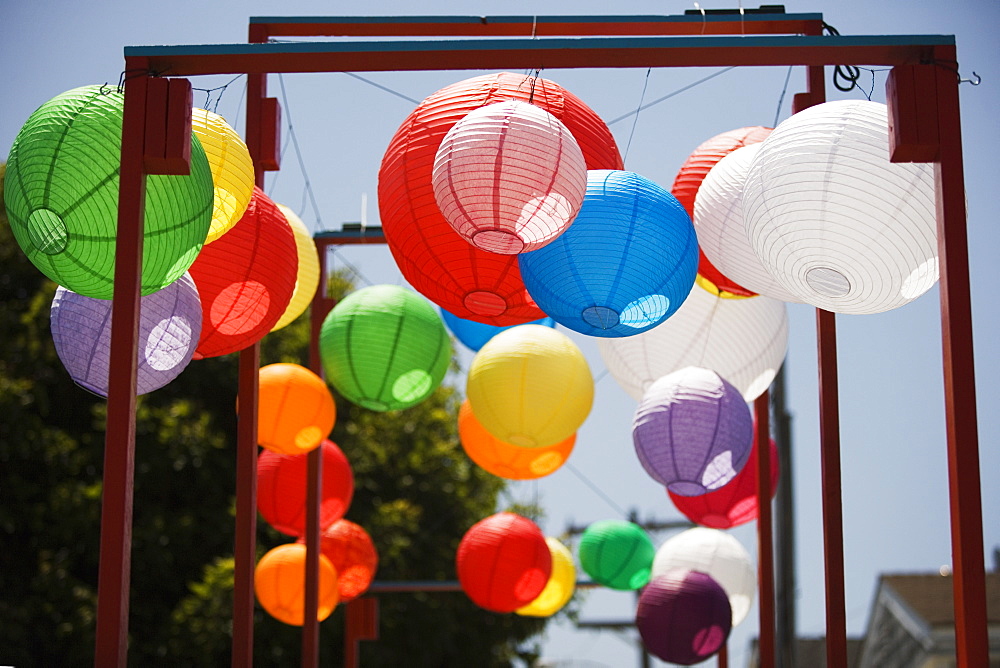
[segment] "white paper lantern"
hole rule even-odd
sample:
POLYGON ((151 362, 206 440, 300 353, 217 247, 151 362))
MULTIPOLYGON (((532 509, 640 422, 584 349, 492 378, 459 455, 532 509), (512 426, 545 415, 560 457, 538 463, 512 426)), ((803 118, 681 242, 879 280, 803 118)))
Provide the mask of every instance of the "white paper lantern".
POLYGON ((432 179, 435 198, 443 216, 458 233, 476 247, 493 253, 514 254, 534 250, 550 242, 569 226, 582 204, 587 184, 586 165, 582 151, 570 131, 553 115, 541 108, 525 102, 510 100, 481 107, 471 112, 453 126, 442 141, 436 155, 432 179))
POLYGON ((704 367, 715 371, 738 389, 746 401, 752 401, 769 386, 781 365, 787 348, 788 327, 785 303, 765 297, 741 299, 723 298, 695 287, 675 314, 655 328, 631 337, 598 340, 599 349, 606 367, 622 388, 636 400, 640 400, 648 387, 660 377, 688 366, 704 367))
POLYGON ((864 314, 882 312, 904 305, 930 289, 938 278, 938 268, 933 167, 928 164, 890 163, 888 153, 888 124, 885 104, 853 100, 832 102, 812 107, 787 119, 763 142, 750 167, 744 189, 744 219, 750 244, 765 266, 785 288, 805 302, 832 312, 864 314))
POLYGON ((749 612, 756 593, 756 575, 750 555, 740 542, 731 535, 720 530, 698 527, 682 532, 664 542, 657 551, 652 568, 652 579, 656 578, 674 569, 687 569, 701 572, 710 576, 721 585, 728 595, 732 611, 732 623, 734 627, 744 620, 749 612))
POLYGON ((742 203, 743 186, 752 160, 762 145, 758 143, 738 148, 721 159, 707 174, 696 195, 693 220, 698 236, 699 246, 712 265, 728 278, 755 293, 783 301, 798 302, 798 298, 783 287, 765 268, 751 246, 744 225, 742 203))

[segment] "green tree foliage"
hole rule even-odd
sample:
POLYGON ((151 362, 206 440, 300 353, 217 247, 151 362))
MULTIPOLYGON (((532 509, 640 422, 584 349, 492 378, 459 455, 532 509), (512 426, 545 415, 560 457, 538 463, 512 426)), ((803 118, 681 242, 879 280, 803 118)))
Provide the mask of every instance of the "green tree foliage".
MULTIPOLYGON (((32 266, 18 248, 4 216, 0 226, 0 418, 0 663, 23 667, 93 665, 105 401, 74 385, 55 354, 48 326, 49 306, 56 287, 32 266)), ((230 656, 233 567, 237 355, 194 362, 169 386, 138 399, 129 664, 204 666, 227 665, 230 656)), ((494 511, 505 483, 473 465, 458 446, 455 419, 459 400, 454 389, 445 385, 423 404, 405 411, 375 414, 338 399, 338 421, 332 436, 351 461, 357 485, 348 517, 368 529, 380 553, 379 580, 454 580, 454 550, 467 527, 494 511)), ((363 666, 505 666, 534 655, 528 640, 544 628, 544 621, 481 611, 461 593, 381 594, 380 641, 362 644, 363 666)), ((301 630, 275 621, 258 607, 255 624, 255 666, 294 666, 300 658, 301 630)), ((262 362, 306 362, 309 327, 306 316, 264 340, 262 362)), ((321 625, 321 665, 339 666, 342 655, 343 605, 321 625)), ((258 553, 294 539, 278 533, 258 519, 258 553)), ((348 276, 338 275, 330 283, 340 294, 352 288, 348 276)))

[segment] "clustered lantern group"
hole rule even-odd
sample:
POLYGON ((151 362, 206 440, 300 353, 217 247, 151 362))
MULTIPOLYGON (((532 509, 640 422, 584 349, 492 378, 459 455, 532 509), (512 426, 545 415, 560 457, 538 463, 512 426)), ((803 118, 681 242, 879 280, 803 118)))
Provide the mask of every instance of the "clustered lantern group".
MULTIPOLYGON (((379 284, 350 293, 323 320, 318 345, 325 379, 296 364, 273 364, 260 369, 258 508, 271 527, 299 540, 270 550, 258 563, 254 580, 259 603, 274 617, 292 625, 304 622, 306 457, 317 448, 321 459, 319 618, 368 589, 378 565, 377 549, 363 528, 345 519, 355 487, 348 457, 329 437, 337 417, 331 386, 347 400, 373 411, 405 410, 431 396, 450 368, 452 334, 474 354, 458 419, 460 445, 473 462, 494 475, 520 481, 548 476, 566 463, 592 407, 595 383, 582 349, 555 325, 595 338, 610 375, 638 402, 632 425, 634 451, 643 468, 698 527, 655 546, 642 527, 619 519, 590 524, 577 547, 580 567, 594 582, 615 589, 640 590, 635 622, 647 649, 663 660, 689 666, 717 652, 753 602, 754 574, 748 553, 725 529, 757 518, 757 450, 770 448, 770 494, 778 483, 778 457, 772 443, 757 443, 748 403, 764 393, 781 366, 789 339, 785 302, 800 302, 839 313, 877 313, 902 306, 930 289, 938 275, 933 176, 928 165, 889 163, 886 106, 866 100, 819 104, 771 128, 745 127, 720 134, 695 147, 669 189, 625 168, 614 139, 599 115, 561 85, 538 77, 498 72, 449 85, 422 101, 393 135, 379 168, 379 208, 387 242, 401 272, 414 289, 379 284)), ((190 361, 240 351, 303 314, 321 280, 315 248, 303 222, 256 187, 248 148, 223 118, 206 110, 194 110, 189 175, 147 177, 137 392, 151 392, 175 378, 190 361)), ((59 357, 75 382, 94 393, 107 394, 123 95, 92 85, 67 92, 43 104, 25 123, 8 155, 5 203, 16 240, 31 262, 59 285, 51 307, 52 334, 59 357)), ((573 596, 577 571, 569 548, 517 513, 500 512, 471 526, 457 547, 456 572, 471 601, 496 612, 548 617, 573 596)))

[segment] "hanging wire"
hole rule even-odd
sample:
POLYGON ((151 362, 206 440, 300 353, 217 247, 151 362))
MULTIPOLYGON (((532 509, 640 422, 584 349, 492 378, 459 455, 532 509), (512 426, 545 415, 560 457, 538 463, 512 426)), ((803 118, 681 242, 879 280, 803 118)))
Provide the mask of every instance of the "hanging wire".
POLYGON ((340 251, 344 247, 340 245, 332 245, 328 247, 331 248, 334 256, 345 266, 368 286, 375 285, 358 267, 350 262, 340 251))
POLYGON ((731 70, 735 69, 736 66, 728 66, 691 84, 685 86, 623 115, 605 123, 609 126, 626 119, 630 117, 634 114, 649 108, 695 87, 731 70))
POLYGON ((788 88, 793 66, 789 66, 786 75, 783 88, 780 95, 775 115, 774 122, 772 123, 772 127, 776 127, 779 119, 784 99, 788 88))
MULTIPOLYGON (((279 73, 278 78, 282 97, 282 101, 285 111, 284 115, 287 119, 287 129, 295 151, 304 183, 304 189, 312 205, 318 230, 326 229, 322 221, 320 212, 297 138, 292 121, 290 107, 288 103, 286 91, 282 74, 279 73)), ((305 209, 305 197, 304 195, 302 209, 305 209)))
MULTIPOLYGON (((834 69, 833 78, 834 87, 843 92, 848 92, 857 86, 857 82, 860 76, 860 68, 852 65, 836 65, 834 69)), ((828 36, 841 36, 838 30, 824 21, 822 27, 828 36)))
POLYGON ((640 97, 639 104, 634 113, 633 122, 622 159, 624 163, 627 158, 635 131, 640 111, 643 109, 643 103, 647 89, 652 67, 649 67, 644 78, 644 83, 640 97))
POLYGON ((351 72, 344 71, 342 74, 352 77, 365 83, 415 104, 420 104, 420 101, 412 98, 406 95, 388 87, 351 72))
POLYGON ((218 114, 218 107, 223 95, 228 87, 246 74, 239 74, 223 85, 208 89, 192 87, 192 90, 203 92, 206 94, 206 100, 203 108, 218 114), (212 102, 213 94, 217 91, 219 92, 215 97, 214 106, 212 102))
POLYGON ((578 470, 568 462, 563 465, 575 475, 607 503, 624 517, 628 517, 628 513, 623 509, 612 499, 578 470))

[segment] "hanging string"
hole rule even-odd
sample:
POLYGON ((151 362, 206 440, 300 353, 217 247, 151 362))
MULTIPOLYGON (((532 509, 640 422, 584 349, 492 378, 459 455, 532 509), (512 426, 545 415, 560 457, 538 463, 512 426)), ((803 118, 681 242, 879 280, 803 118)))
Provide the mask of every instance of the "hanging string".
MULTIPOLYGON (((282 103, 285 110, 284 116, 287 120, 287 129, 294 148, 304 182, 304 189, 312 205, 313 210, 316 222, 316 229, 326 229, 322 221, 320 212, 302 154, 297 138, 292 121, 292 117, 282 74, 279 73, 278 77, 282 98, 282 103)), ((304 195, 302 209, 305 209, 305 197, 304 195)))
POLYGON ((609 126, 626 119, 638 112, 649 108, 695 87, 727 72, 736 68, 736 66, 728 66, 691 84, 687 85, 653 101, 623 115, 605 123, 609 126))
POLYGON ((192 90, 203 92, 207 95, 203 108, 218 114, 218 107, 223 95, 228 87, 233 83, 245 75, 239 74, 223 85, 208 89, 192 87, 192 90), (213 94, 218 91, 213 105, 212 100, 213 94))
POLYGON ((628 517, 628 513, 622 508, 578 470, 567 461, 563 466, 575 475, 607 503, 624 517, 628 517))
POLYGON ((372 86, 408 101, 414 104, 420 104, 420 101, 412 98, 388 87, 351 72, 343 71, 341 73, 359 80, 372 86))
POLYGON ((339 245, 332 245, 328 247, 331 248, 336 259, 340 260, 344 266, 364 282, 368 286, 375 285, 357 266, 348 261, 346 257, 340 252, 343 246, 339 245))
POLYGON ((633 123, 622 159, 624 163, 627 158, 637 124, 639 113, 643 108, 643 103, 647 89, 652 67, 649 67, 644 78, 644 83, 640 97, 639 104, 634 113, 633 123))
POLYGON ((783 88, 780 95, 775 115, 774 122, 772 123, 772 127, 776 127, 779 119, 783 103, 788 87, 793 66, 789 66, 786 75, 783 88))

